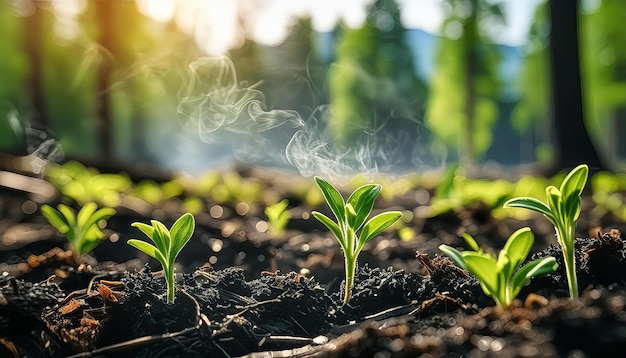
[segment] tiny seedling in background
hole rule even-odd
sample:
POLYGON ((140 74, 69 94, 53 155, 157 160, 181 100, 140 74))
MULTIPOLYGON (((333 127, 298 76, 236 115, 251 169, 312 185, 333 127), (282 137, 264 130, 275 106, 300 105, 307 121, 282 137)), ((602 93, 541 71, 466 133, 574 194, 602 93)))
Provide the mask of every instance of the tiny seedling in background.
POLYGON ((105 221, 115 214, 115 210, 111 208, 102 208, 97 210, 97 204, 92 202, 85 205, 79 210, 78 214, 72 209, 66 205, 60 204, 55 208, 48 205, 43 205, 41 211, 44 216, 57 230, 67 238, 71 250, 77 260, 82 254, 87 253, 94 249, 100 242, 105 237, 99 225, 100 221, 105 221))
POLYGON ((449 245, 440 245, 439 249, 451 258, 454 263, 460 267, 467 270, 473 275, 477 277, 484 292, 495 300, 497 305, 507 307, 514 301, 522 287, 532 278, 554 272, 558 266, 554 257, 545 257, 530 262, 517 269, 525 260, 534 242, 534 237, 529 227, 518 230, 510 236, 497 258, 493 255, 482 251, 474 239, 468 235, 463 236, 467 243, 473 251, 466 251, 460 252, 449 245))
POLYGON ((195 229, 195 221, 192 214, 186 213, 177 220, 169 230, 160 222, 156 220, 152 220, 150 225, 139 222, 134 222, 131 225, 139 229, 151 239, 156 246, 144 241, 133 239, 129 240, 128 244, 156 259, 161 263, 166 281, 167 287, 167 303, 173 303, 175 298, 175 289, 174 285, 175 277, 175 259, 185 245, 191 237, 195 229))
POLYGON ((345 265, 345 290, 343 298, 344 304, 349 301, 356 271, 357 258, 366 243, 398 220, 403 214, 398 211, 385 212, 377 215, 365 222, 372 210, 375 198, 380 194, 382 186, 374 184, 367 184, 356 189, 350 196, 346 202, 338 191, 330 183, 316 176, 315 181, 320 188, 330 208, 337 219, 336 223, 321 212, 313 211, 312 215, 329 229, 336 237, 344 253, 345 265), (360 233, 357 237, 357 231, 361 229, 360 233))
POLYGON ((270 235, 273 237, 279 237, 283 235, 286 226, 291 218, 291 215, 287 209, 289 201, 285 199, 279 202, 269 206, 265 208, 265 213, 268 219, 269 226, 270 230, 270 235))
POLYGON ((578 297, 578 286, 576 274, 574 244, 576 232, 576 223, 581 211, 580 197, 587 181, 588 175, 588 165, 582 164, 572 170, 565 178, 559 189, 551 185, 546 188, 547 200, 547 204, 537 199, 530 197, 519 197, 510 199, 504 203, 504 208, 522 208, 541 213, 554 225, 556 231, 557 241, 562 248, 567 278, 570 297, 574 299, 578 297))

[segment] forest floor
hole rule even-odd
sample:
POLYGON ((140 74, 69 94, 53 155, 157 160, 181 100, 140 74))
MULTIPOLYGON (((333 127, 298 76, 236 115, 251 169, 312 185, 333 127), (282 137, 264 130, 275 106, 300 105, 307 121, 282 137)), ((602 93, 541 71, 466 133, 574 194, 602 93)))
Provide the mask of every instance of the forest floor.
MULTIPOLYGON (((410 240, 400 240, 392 229, 369 242, 361 254, 352 299, 344 306, 340 297, 344 266, 343 255, 336 240, 309 214, 311 210, 295 198, 288 198, 293 216, 282 238, 270 237, 262 224, 266 220, 261 206, 253 206, 241 215, 235 205, 208 203, 207 208, 220 207, 220 216, 209 211, 196 214, 196 233, 177 259, 177 291, 175 305, 164 304, 165 285, 158 263, 125 244, 129 238, 141 238, 140 232, 129 225, 136 221, 147 222, 154 217, 169 227, 181 212, 180 200, 171 200, 152 211, 152 218, 122 205, 108 222, 109 237, 88 256, 81 257, 78 264, 65 249, 65 243, 38 211, 31 193, 0 186, 0 357, 99 357, 103 356, 154 357, 178 356, 327 357, 413 357, 417 356, 482 357, 569 357, 621 356, 626 349, 626 249, 619 232, 624 232, 626 224, 610 217, 592 217, 590 199, 583 196, 583 211, 578 225, 577 262, 581 299, 569 300, 560 247, 554 244, 554 230, 543 216, 531 216, 528 220, 494 219, 483 205, 462 208, 433 217, 416 216, 404 224, 416 233, 410 240), (460 232, 469 232, 482 247, 499 251, 511 233, 524 226, 530 226, 537 238, 529 259, 553 255, 560 264, 557 272, 534 280, 520 292, 519 299, 510 309, 500 309, 483 292, 477 280, 454 265, 437 248, 441 243, 465 248, 460 232)), ((390 201, 378 200, 374 212, 393 209, 418 213, 429 205, 416 203, 418 188, 390 201)))

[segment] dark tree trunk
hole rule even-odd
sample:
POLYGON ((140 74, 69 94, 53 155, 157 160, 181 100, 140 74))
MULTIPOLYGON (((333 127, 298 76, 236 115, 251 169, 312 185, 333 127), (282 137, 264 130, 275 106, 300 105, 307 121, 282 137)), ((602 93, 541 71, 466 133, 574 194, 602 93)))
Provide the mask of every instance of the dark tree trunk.
POLYGON ((465 79, 466 83, 465 114, 466 118, 465 127, 466 132, 465 143, 461 146, 462 150, 459 156, 462 167, 470 167, 474 164, 475 146, 474 138, 476 107, 476 74, 477 70, 478 20, 478 5, 477 0, 471 0, 472 13, 467 21, 464 31, 467 34, 465 38, 465 79))
POLYGON ((116 52, 114 48, 115 44, 113 19, 114 13, 113 8, 113 1, 109 0, 95 0, 99 34, 98 42, 105 52, 102 58, 98 69, 97 78, 97 112, 99 123, 98 129, 101 160, 106 161, 113 160, 115 155, 114 150, 112 102, 110 90, 111 84, 111 76, 113 69, 113 63, 116 52))
POLYGON ((553 117, 554 129, 553 134, 554 158, 549 171, 554 172, 575 167, 580 164, 585 163, 589 165, 591 171, 598 171, 606 168, 591 141, 584 123, 578 41, 578 14, 579 8, 577 0, 548 0, 551 27, 550 36, 550 61, 552 77, 553 117))
POLYGON ((32 108, 34 109, 32 124, 42 128, 49 128, 49 122, 45 97, 43 73, 43 48, 44 44, 43 33, 43 27, 44 17, 43 10, 35 7, 35 11, 25 19, 26 48, 30 61, 30 68, 29 83, 32 108))

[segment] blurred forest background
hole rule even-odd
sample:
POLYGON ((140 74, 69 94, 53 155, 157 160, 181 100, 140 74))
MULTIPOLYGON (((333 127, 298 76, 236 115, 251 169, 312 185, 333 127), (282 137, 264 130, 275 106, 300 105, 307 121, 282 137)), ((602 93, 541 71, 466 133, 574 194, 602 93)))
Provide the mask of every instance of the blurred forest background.
POLYGON ((593 167, 624 170, 626 160, 626 66, 626 5, 623 0, 531 1, 528 27, 515 30, 523 34, 522 42, 508 43, 499 37, 517 22, 509 0, 433 0, 320 1, 84 0, 2 0, 0 10, 0 152, 21 155, 33 154, 44 161, 81 160, 94 164, 130 167, 139 163, 198 173, 239 159, 260 165, 299 169, 302 174, 321 174, 326 169, 410 171, 455 162, 468 166, 495 162, 505 166, 532 163, 557 170, 584 162, 593 167), (419 29, 410 19, 428 9, 441 20, 419 29))

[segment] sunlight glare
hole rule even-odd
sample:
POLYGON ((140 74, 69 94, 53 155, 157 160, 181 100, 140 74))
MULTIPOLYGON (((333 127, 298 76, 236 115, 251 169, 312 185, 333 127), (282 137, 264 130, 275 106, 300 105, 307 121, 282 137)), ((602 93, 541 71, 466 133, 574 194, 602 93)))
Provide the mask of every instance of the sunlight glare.
POLYGON ((162 22, 167 22, 173 17, 177 0, 136 0, 137 5, 140 11, 147 16, 157 21, 162 22))
POLYGON ((244 35, 238 21, 238 3, 235 1, 207 0, 198 2, 196 21, 194 31, 195 38, 198 45, 210 55, 217 56, 225 54, 229 49, 238 47, 244 42, 244 35))

